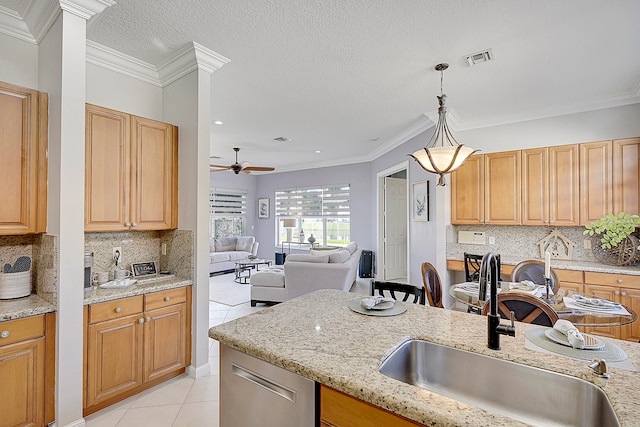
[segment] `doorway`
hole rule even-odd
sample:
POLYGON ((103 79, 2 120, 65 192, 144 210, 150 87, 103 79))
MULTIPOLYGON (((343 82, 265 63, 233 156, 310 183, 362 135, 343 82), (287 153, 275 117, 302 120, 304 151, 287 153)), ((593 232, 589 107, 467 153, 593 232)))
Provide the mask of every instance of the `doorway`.
POLYGON ((408 162, 404 162, 377 174, 377 205, 378 255, 376 260, 378 276, 380 280, 400 282, 408 282, 409 276, 409 210, 408 162))

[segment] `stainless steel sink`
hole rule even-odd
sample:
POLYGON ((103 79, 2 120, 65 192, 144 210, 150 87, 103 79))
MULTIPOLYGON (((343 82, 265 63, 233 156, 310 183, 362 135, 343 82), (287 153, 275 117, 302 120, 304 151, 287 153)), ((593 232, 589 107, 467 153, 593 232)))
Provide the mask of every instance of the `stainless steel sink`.
POLYGON ((403 344, 390 355, 380 367, 380 372, 389 377, 481 408, 534 426, 620 426, 619 422, 607 397, 600 388, 586 381, 566 375, 419 340, 410 340, 403 344))

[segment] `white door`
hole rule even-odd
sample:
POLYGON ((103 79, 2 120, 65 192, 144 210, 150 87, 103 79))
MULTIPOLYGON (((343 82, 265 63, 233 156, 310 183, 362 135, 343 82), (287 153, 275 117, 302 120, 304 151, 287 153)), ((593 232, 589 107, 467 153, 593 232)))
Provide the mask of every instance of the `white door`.
POLYGON ((384 257, 384 280, 407 280, 408 275, 407 268, 407 189, 406 180, 397 178, 385 177, 384 200, 384 257))

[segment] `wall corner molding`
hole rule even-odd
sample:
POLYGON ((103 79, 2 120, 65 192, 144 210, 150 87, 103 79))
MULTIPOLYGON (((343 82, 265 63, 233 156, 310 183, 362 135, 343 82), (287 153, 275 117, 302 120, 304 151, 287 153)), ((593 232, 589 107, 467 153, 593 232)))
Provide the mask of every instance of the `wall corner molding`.
POLYGON ((173 82, 194 70, 199 69, 212 73, 231 60, 195 42, 191 42, 186 44, 175 52, 168 56, 157 65, 158 74, 161 84, 163 87, 173 82))

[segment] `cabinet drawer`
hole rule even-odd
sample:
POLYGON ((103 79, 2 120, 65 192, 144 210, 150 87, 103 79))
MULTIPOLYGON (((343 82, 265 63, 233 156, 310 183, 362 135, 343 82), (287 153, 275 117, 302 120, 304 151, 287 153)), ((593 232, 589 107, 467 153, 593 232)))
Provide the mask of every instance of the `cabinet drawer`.
POLYGON ((587 284, 596 284, 601 285, 622 287, 640 289, 640 276, 627 275, 623 274, 611 274, 601 273, 585 272, 585 278, 584 282, 587 284))
POLYGON ((89 324, 120 318, 138 313, 142 313, 143 309, 143 296, 136 296, 134 297, 126 298, 90 305, 89 310, 89 324))
POLYGON ((558 276, 561 282, 566 282, 583 283, 583 272, 576 270, 570 270, 554 269, 558 276))
POLYGON ((186 288, 184 287, 164 291, 151 293, 145 295, 144 311, 145 311, 177 304, 186 302, 186 288))
POLYGON ((0 347, 22 341, 38 337, 44 336, 44 315, 40 315, 16 320, 8 321, 0 323, 0 347))

